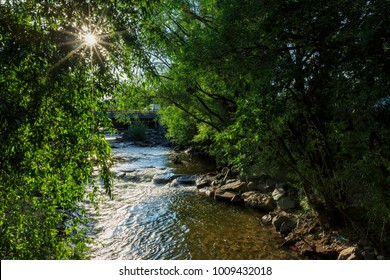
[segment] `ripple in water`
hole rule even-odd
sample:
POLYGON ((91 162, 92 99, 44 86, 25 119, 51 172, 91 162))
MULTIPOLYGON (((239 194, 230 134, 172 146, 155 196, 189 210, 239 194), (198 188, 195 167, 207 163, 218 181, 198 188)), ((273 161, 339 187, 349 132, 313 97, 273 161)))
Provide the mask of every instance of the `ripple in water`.
POLYGON ((99 259, 210 259, 288 259, 293 258, 289 253, 279 248, 279 243, 271 228, 263 227, 259 225, 258 219, 261 215, 253 210, 234 206, 198 196, 195 186, 172 187, 168 184, 163 186, 153 185, 151 178, 156 174, 171 171, 166 169, 169 150, 164 148, 150 148, 130 146, 114 149, 114 156, 122 158, 115 166, 113 172, 129 171, 136 180, 126 181, 118 181, 114 188, 114 200, 106 200, 100 207, 99 214, 94 214, 92 209, 87 209, 90 216, 89 234, 97 242, 92 248, 92 259, 99 259))

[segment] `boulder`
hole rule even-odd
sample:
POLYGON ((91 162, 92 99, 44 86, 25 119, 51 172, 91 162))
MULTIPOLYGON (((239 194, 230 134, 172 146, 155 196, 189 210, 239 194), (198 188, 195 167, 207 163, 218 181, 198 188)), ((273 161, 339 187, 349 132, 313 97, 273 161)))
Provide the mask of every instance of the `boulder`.
POLYGON ((272 223, 272 216, 271 214, 267 214, 267 215, 262 216, 261 220, 261 224, 266 225, 271 225, 272 223))
POLYGON ((287 234, 293 230, 296 226, 296 221, 292 218, 288 216, 282 215, 276 215, 272 220, 272 224, 276 230, 282 234, 287 234))
POLYGON ((176 187, 180 186, 180 183, 176 180, 178 179, 175 179, 173 180, 169 183, 170 188, 171 187, 176 187))
POLYGON ((220 189, 227 191, 240 192, 244 192, 247 190, 246 185, 246 183, 239 180, 233 180, 235 181, 230 181, 230 182, 220 187, 220 189))
POLYGON ((206 187, 210 185, 210 180, 205 176, 200 176, 196 178, 195 183, 196 187, 199 189, 206 187))
POLYGON ((179 183, 177 184, 190 185, 195 185, 196 180, 196 176, 194 175, 182 175, 178 176, 175 180, 179 183))
POLYGON ((247 192, 244 192, 241 196, 245 204, 249 206, 263 210, 273 210, 275 206, 275 202, 271 196, 270 195, 255 191, 251 191, 247 192))
POLYGON ((296 208, 297 204, 297 201, 289 197, 283 197, 278 200, 277 201, 277 206, 282 210, 288 210, 296 208))
POLYGON ((219 200, 233 202, 242 202, 242 199, 236 193, 228 191, 224 191, 220 189, 219 189, 215 191, 214 198, 215 200, 219 200))
POLYGON ((284 196, 286 192, 284 188, 282 187, 276 187, 272 193, 272 196, 275 201, 277 201, 284 196))
POLYGON ((265 193, 269 193, 274 189, 270 188, 272 189, 267 188, 266 184, 262 182, 250 181, 249 181, 247 185, 247 190, 250 191, 259 191, 265 193))
POLYGON ((116 175, 117 180, 118 179, 122 179, 126 176, 126 172, 121 172, 117 174, 116 175))
POLYGON ((201 195, 213 198, 215 197, 215 190, 216 192, 215 188, 211 187, 205 187, 200 189, 199 188, 198 193, 201 195))
POLYGON ((126 172, 124 176, 123 176, 119 178, 123 181, 130 182, 139 182, 143 179, 145 179, 144 177, 139 175, 139 174, 132 172, 126 172))
POLYGON ((164 185, 168 183, 176 177, 171 173, 163 173, 161 174, 156 174, 153 178, 153 183, 159 185, 164 185))
POLYGON ((286 235, 290 233, 295 227, 295 224, 286 222, 283 222, 280 227, 279 230, 279 231, 282 235, 286 235))

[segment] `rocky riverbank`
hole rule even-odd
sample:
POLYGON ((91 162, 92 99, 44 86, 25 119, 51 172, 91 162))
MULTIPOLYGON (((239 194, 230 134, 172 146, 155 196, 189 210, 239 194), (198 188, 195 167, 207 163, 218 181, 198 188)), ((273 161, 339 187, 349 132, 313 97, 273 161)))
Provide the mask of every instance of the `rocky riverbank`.
MULTIPOLYGON (((169 173, 158 174, 153 179, 154 184, 171 184, 175 186, 184 185, 196 185, 199 195, 234 204, 258 209, 263 215, 259 222, 259 226, 267 226, 272 225, 277 233, 285 240, 281 245, 297 253, 300 258, 304 259, 375 260, 386 259, 374 247, 371 242, 366 240, 352 230, 338 230, 324 231, 320 226, 316 218, 301 205, 302 195, 299 191, 287 183, 278 181, 266 175, 251 178, 239 176, 232 171, 226 167, 219 171, 200 175, 181 175, 169 173)), ((171 146, 160 131, 148 131, 148 137, 142 141, 132 141, 134 145, 145 146, 171 146)), ((189 160, 200 152, 195 149, 188 149, 172 157, 171 161, 175 165, 183 164, 180 154, 186 154, 189 160)), ((118 176, 129 176, 129 174, 118 174, 118 176)), ((124 139, 116 139, 120 142, 124 139)), ((113 143, 113 149, 117 144, 113 143)))
POLYGON ((371 242, 363 239, 352 230, 338 230, 324 231, 320 226, 316 218, 311 215, 310 211, 304 210, 300 203, 302 194, 290 185, 284 182, 279 182, 269 176, 265 175, 254 178, 244 178, 239 176, 233 175, 229 169, 225 167, 219 172, 205 174, 197 177, 196 181, 196 185, 199 190, 199 194, 210 197, 214 199, 256 208, 264 214, 261 220, 259 221, 260 225, 272 225, 283 238, 285 242, 280 245, 296 252, 302 259, 327 259, 350 260, 382 260, 386 258, 382 255, 380 255, 371 242))

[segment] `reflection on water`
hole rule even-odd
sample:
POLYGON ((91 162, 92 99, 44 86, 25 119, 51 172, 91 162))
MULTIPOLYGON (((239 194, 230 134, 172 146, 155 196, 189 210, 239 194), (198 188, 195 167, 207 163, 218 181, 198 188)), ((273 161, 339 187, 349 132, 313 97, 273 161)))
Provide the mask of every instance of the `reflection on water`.
POLYGON ((289 253, 281 249, 278 241, 271 228, 259 226, 258 218, 262 215, 253 210, 234 206, 198 196, 196 186, 185 186, 155 185, 152 181, 153 175, 175 171, 167 167, 170 149, 159 147, 140 147, 124 145, 113 150, 118 161, 113 170, 116 173, 126 172, 126 176, 122 179, 118 179, 115 185, 113 200, 107 200, 101 205, 99 214, 94 213, 91 209, 87 209, 90 216, 89 233, 97 243, 92 249, 92 258, 97 259, 288 259, 292 258, 289 253))

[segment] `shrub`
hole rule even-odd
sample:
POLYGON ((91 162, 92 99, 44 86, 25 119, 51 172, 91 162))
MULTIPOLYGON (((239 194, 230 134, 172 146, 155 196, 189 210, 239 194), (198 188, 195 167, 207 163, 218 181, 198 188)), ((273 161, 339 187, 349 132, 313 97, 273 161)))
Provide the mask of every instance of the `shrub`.
POLYGON ((136 141, 140 141, 145 140, 146 136, 146 130, 147 128, 145 124, 139 120, 136 120, 130 125, 128 129, 127 134, 129 138, 136 141))

